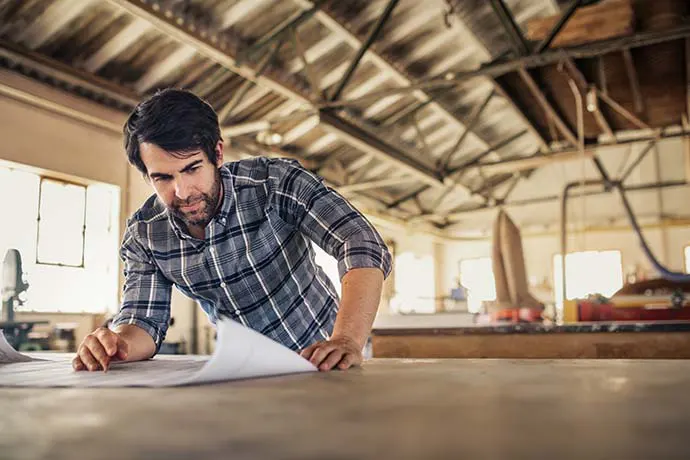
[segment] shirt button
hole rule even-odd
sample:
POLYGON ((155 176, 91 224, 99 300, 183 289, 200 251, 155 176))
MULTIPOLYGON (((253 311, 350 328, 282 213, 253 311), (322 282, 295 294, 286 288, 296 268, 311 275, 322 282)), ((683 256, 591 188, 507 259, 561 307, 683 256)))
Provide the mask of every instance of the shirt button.
POLYGON ((219 222, 221 225, 225 225, 226 221, 225 218, 221 218, 220 220, 219 218, 219 222))
POLYGON ((226 283, 225 282, 221 282, 220 285, 220 287, 224 288, 226 287, 226 283))
POLYGON ((209 251, 210 251, 211 254, 215 254, 215 249, 214 247, 210 247, 209 251))

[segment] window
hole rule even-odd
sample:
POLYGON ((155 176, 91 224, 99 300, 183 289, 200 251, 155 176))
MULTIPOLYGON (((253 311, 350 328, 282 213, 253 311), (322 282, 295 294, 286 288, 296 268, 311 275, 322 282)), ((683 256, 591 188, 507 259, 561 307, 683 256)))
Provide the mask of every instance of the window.
POLYGON ((686 273, 690 273, 690 246, 686 246, 684 249, 684 253, 685 269, 686 273))
POLYGON ((495 281, 492 266, 492 260, 488 257, 483 258, 469 259, 460 261, 460 281, 462 285, 467 291, 468 312, 480 312, 483 301, 496 300, 495 281))
POLYGON ((84 237, 86 197, 86 187, 46 178, 41 178, 37 246, 37 263, 82 267, 84 263, 84 237))
POLYGON ((13 197, 6 204, 5 216, 10 218, 0 226, 0 263, 9 248, 19 249, 29 286, 26 296, 26 303, 18 309, 24 311, 58 312, 97 312, 116 311, 118 303, 119 192, 117 187, 105 184, 76 185, 42 177, 31 172, 0 166, 0 196, 13 197))
POLYGON ((434 260, 432 255, 419 256, 411 252, 406 252, 395 257, 395 276, 394 280, 395 294, 391 299, 390 306, 391 311, 397 313, 432 313, 436 312, 435 297, 435 279, 434 260))
MULTIPOLYGON (((620 251, 613 250, 609 251, 589 251, 566 254, 566 277, 567 283, 566 292, 568 300, 583 298, 591 294, 601 294, 605 296, 611 296, 623 286, 622 260, 620 251)), ((562 309, 562 278, 561 255, 557 253, 554 257, 554 288, 556 305, 562 309)))

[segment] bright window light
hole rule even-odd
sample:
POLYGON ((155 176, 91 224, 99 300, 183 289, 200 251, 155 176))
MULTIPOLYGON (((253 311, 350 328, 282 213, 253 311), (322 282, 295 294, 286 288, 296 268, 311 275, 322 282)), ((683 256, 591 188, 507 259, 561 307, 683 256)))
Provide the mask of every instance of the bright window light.
POLYGON ((690 273, 690 246, 685 246, 684 251, 685 269, 686 273, 690 273))
POLYGON ((391 300, 390 306, 391 312, 402 313, 432 313, 436 312, 435 297, 435 278, 434 261, 431 255, 418 256, 411 252, 405 252, 395 257, 395 294, 391 300))
POLYGON ((78 267, 83 265, 86 192, 86 187, 45 178, 41 182, 37 247, 37 262, 42 263, 78 267))
POLYGON ((491 258, 486 257, 484 258, 468 259, 460 261, 460 272, 461 284, 467 291, 468 311, 473 313, 480 312, 483 301, 496 300, 495 281, 492 266, 491 258))
MULTIPOLYGON (((568 300, 584 298, 592 294, 600 294, 608 297, 612 295, 623 286, 622 260, 620 251, 613 250, 609 251, 590 251, 570 253, 566 257, 566 292, 568 300)), ((561 254, 556 254, 553 259, 554 265, 554 285, 555 299, 557 307, 562 308, 562 285, 561 254)))
POLYGON ((315 252, 315 263, 320 266, 335 287, 337 293, 340 297, 341 291, 341 285, 337 263, 336 259, 315 244, 311 244, 315 252))

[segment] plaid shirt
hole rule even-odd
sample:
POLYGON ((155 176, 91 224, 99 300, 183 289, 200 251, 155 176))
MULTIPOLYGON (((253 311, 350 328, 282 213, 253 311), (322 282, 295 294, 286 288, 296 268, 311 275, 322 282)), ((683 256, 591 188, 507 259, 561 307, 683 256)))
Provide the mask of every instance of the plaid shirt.
POLYGON ((199 240, 186 233, 183 226, 154 195, 129 219, 121 247, 125 278, 122 306, 111 325, 132 324, 141 327, 154 338, 157 352, 165 337, 170 316, 171 289, 174 284, 187 296, 197 301, 213 323, 221 316, 228 316, 294 350, 299 350, 316 341, 328 338, 335 322, 339 298, 331 282, 315 261, 310 239, 337 259, 340 277, 353 268, 368 267, 380 268, 386 277, 390 273, 391 257, 381 237, 367 220, 335 191, 324 185, 321 179, 301 168, 296 161, 261 157, 224 164, 220 169, 224 192, 221 208, 206 228, 206 240, 199 240))

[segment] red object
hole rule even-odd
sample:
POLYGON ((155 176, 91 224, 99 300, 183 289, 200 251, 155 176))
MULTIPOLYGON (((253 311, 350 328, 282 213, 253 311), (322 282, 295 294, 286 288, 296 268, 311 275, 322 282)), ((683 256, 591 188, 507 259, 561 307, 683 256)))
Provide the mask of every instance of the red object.
POLYGON ((510 322, 514 323, 523 322, 542 322, 542 309, 532 308, 512 308, 510 309, 505 309, 492 313, 490 316, 492 322, 510 322))
POLYGON ((690 320, 690 308, 649 309, 642 307, 623 308, 615 306, 609 303, 599 303, 588 301, 579 301, 578 306, 578 320, 583 322, 594 321, 654 321, 683 320, 690 320))

